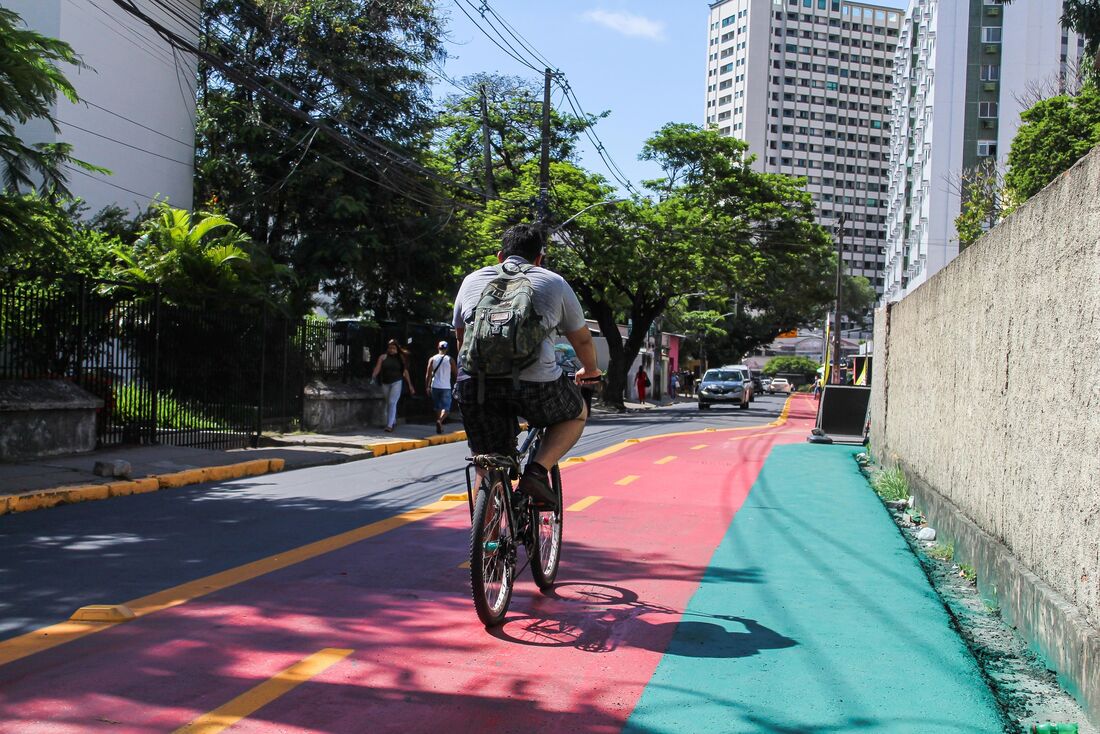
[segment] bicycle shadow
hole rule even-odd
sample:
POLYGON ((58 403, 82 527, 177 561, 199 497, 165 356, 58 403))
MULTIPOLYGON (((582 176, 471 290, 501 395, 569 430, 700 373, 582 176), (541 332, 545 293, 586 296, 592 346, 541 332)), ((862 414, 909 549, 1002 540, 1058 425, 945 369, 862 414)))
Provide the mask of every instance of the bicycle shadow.
POLYGON ((684 612, 642 601, 632 590, 603 584, 566 583, 556 585, 546 597, 534 598, 527 613, 510 617, 499 627, 488 632, 503 641, 522 645, 544 647, 571 647, 585 652, 608 653, 627 647, 682 657, 728 659, 750 657, 766 650, 777 650, 797 646, 799 642, 746 617, 684 612))

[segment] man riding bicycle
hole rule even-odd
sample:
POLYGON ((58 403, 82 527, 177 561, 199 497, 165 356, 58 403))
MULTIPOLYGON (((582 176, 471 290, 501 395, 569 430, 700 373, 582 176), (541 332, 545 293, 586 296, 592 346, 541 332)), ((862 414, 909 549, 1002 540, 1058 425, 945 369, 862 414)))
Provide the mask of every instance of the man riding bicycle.
POLYGON ((556 498, 547 473, 581 437, 588 413, 577 383, 599 378, 594 345, 579 300, 565 279, 541 266, 546 236, 542 226, 521 223, 505 232, 498 256, 499 265, 480 269, 466 276, 456 297, 453 318, 460 354, 455 396, 460 405, 469 447, 474 454, 509 454, 515 450, 519 414, 533 426, 547 428, 536 457, 527 465, 516 489, 530 497, 536 506, 555 510, 556 498), (515 358, 509 373, 484 367, 489 360, 483 356, 511 337, 513 344, 534 333, 532 348, 515 358), (574 349, 582 367, 571 381, 565 377, 554 355, 553 332, 563 333, 574 349), (520 323, 521 338, 517 339, 506 319, 520 323), (526 304, 535 318, 526 318, 517 303, 526 304))

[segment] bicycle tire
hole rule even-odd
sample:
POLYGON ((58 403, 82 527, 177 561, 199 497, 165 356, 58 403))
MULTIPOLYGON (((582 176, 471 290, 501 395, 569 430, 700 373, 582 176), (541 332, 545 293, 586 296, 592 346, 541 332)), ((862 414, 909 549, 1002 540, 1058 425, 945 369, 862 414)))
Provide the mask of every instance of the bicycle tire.
POLYGON ((547 592, 552 588, 559 569, 562 539, 563 511, 563 499, 562 486, 559 468, 556 464, 550 471, 551 482, 557 499, 557 509, 553 512, 544 512, 531 507, 531 537, 527 547, 533 578, 540 591, 547 592))
POLYGON ((470 571, 472 600, 479 619, 487 627, 498 626, 504 619, 510 603, 515 577, 515 550, 514 529, 510 527, 507 505, 509 499, 505 488, 511 486, 505 473, 495 469, 488 476, 488 480, 478 493, 473 515, 470 539, 470 571))

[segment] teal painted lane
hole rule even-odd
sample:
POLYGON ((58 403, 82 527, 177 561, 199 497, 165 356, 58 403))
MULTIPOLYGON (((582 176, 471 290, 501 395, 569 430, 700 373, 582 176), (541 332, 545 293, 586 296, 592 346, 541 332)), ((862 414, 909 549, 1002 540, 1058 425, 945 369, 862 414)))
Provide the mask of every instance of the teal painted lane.
POLYGON ((669 645, 624 731, 654 734, 692 732, 760 732, 798 734, 862 731, 932 734, 937 732, 994 734, 1003 730, 1001 716, 974 660, 951 625, 950 619, 884 507, 869 489, 852 457, 860 448, 806 445, 776 446, 718 548, 669 645))

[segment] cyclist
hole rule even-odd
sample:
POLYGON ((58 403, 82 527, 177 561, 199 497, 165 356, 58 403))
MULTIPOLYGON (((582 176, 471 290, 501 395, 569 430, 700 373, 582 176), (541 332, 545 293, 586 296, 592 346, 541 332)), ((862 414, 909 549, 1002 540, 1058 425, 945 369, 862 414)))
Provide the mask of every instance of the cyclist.
MULTIPOLYGON (((460 407, 470 449, 474 454, 509 453, 514 451, 518 428, 517 415, 522 415, 531 425, 546 428, 537 456, 527 464, 517 489, 531 498, 537 507, 556 510, 556 499, 547 473, 580 438, 588 415, 586 405, 576 383, 595 380, 601 373, 596 363, 595 348, 578 298, 563 277, 542 267, 546 234, 540 225, 519 224, 505 232, 497 259, 504 266, 533 266, 524 273, 533 290, 533 308, 547 331, 536 362, 518 371, 518 380, 502 377, 479 379, 459 369, 455 391, 460 407), (573 347, 582 366, 572 381, 565 377, 555 357, 552 333, 561 332, 573 347)), ((502 274, 500 267, 486 267, 469 274, 464 280, 455 299, 453 321, 460 351, 468 324, 472 323, 480 299, 487 286, 502 274)))

